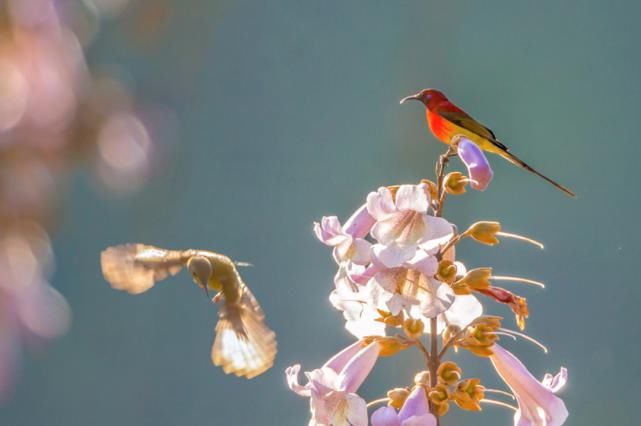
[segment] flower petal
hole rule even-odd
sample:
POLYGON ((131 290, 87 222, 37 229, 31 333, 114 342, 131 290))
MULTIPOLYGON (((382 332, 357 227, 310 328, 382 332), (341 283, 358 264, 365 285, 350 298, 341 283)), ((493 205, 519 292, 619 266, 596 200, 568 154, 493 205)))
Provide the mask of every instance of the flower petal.
POLYGON ((350 425, 355 426, 367 426, 367 406, 365 401, 360 397, 353 393, 351 393, 346 396, 347 404, 348 404, 347 419, 350 425))
POLYGON ((465 138, 461 138, 457 146, 459 156, 466 166, 467 167, 469 176, 472 180, 471 187, 477 190, 484 191, 488 186, 493 176, 493 172, 488 161, 483 152, 475 143, 465 138))
POLYGON ((407 211, 409 210, 421 213, 426 213, 429 205, 429 197, 428 197, 425 185, 421 184, 422 185, 401 185, 397 191, 396 196, 396 207, 398 211, 407 211))
POLYGON ((425 229, 427 229, 427 234, 420 244, 421 248, 429 252, 438 248, 444 245, 452 238, 454 231, 453 225, 443 218, 426 215, 424 218, 425 224, 425 229))
POLYGON ((380 350, 379 343, 373 342, 358 352, 348 363, 342 370, 339 375, 339 379, 338 389, 348 392, 356 392, 372 370, 378 358, 380 350))
POLYGON ((443 313, 444 318, 439 317, 439 334, 445 326, 445 324, 454 325, 462 328, 468 325, 476 318, 482 315, 483 311, 483 306, 474 295, 461 295, 455 297, 453 303, 448 310, 443 313))
POLYGON ((433 318, 448 310, 453 303, 455 298, 454 294, 450 286, 433 279, 428 278, 425 283, 429 288, 429 292, 422 292, 423 296, 420 302, 419 308, 422 315, 427 318, 433 318))
POLYGON ((401 246, 395 243, 392 243, 387 245, 381 244, 376 244, 372 246, 373 261, 379 264, 379 266, 386 268, 394 268, 402 265, 414 257, 416 253, 416 246, 401 246))
POLYGON ((335 246, 345 241, 348 237, 345 233, 338 218, 335 216, 322 217, 320 224, 317 222, 314 223, 314 231, 317 238, 324 244, 331 246, 335 246))
POLYGON ((303 386, 299 384, 298 377, 301 368, 300 364, 296 364, 287 368, 285 372, 288 388, 300 396, 310 397, 311 393, 308 387, 303 386))
POLYGON ((438 267, 438 261, 436 257, 431 255, 427 252, 423 250, 416 250, 414 257, 407 261, 406 266, 419 271, 427 277, 433 277, 437 271, 438 267))
POLYGON ((330 295, 329 300, 335 308, 343 312, 343 315, 346 321, 345 327, 351 334, 360 339, 366 336, 376 335, 381 336, 385 336, 385 324, 375 320, 381 316, 376 310, 376 307, 370 303, 372 299, 367 286, 360 285, 351 280, 345 268, 341 267, 335 278, 335 284, 336 288, 330 295))
POLYGON ((429 234, 427 214, 420 213, 410 210, 401 212, 397 213, 377 222, 373 227, 371 231, 372 237, 382 244, 388 244, 395 242, 404 245, 409 245, 423 243, 428 239, 429 234))
POLYGON ((352 250, 350 260, 354 263, 360 265, 368 265, 371 261, 371 254, 372 244, 368 241, 362 238, 358 238, 353 241, 352 246, 352 250))
POLYGON ((371 417, 371 426, 401 426, 401 423, 399 419, 395 409, 389 406, 381 407, 374 412, 371 417))
POLYGON ((408 396, 399 412, 399 418, 402 422, 413 416, 422 416, 430 414, 428 402, 424 388, 420 386, 416 386, 408 396))
POLYGON ((392 195, 389 189, 385 187, 381 187, 375 192, 369 193, 367 197, 367 212, 377 221, 388 219, 387 218, 397 212, 392 195))
POLYGON ((358 209, 352 215, 345 223, 343 228, 345 233, 355 238, 364 238, 370 231, 376 220, 372 216, 369 212, 366 203, 358 209))
POLYGON ((436 418, 431 414, 427 414, 422 416, 413 416, 402 422, 402 426, 437 426, 436 418))
POLYGON ((492 348, 493 354, 490 359, 498 373, 515 395, 519 404, 519 409, 515 415, 515 426, 561 426, 568 417, 568 412, 563 401, 559 398, 549 389, 537 380, 515 356, 496 343, 492 348))
POLYGON ((567 368, 562 367, 557 375, 553 376, 550 374, 546 374, 543 379, 542 384, 553 392, 556 393, 560 391, 565 385, 567 383, 568 377, 567 368))
POLYGON ((327 361, 323 366, 324 368, 328 368, 334 371, 338 374, 345 368, 348 364, 364 347, 362 341, 356 341, 356 342, 342 350, 327 361))

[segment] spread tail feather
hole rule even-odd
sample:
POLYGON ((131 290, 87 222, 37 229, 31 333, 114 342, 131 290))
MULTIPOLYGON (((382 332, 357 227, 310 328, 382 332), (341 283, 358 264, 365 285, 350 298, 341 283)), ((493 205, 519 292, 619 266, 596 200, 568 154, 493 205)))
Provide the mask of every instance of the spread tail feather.
POLYGON ((563 192, 567 195, 572 197, 576 197, 575 193, 566 187, 560 184, 536 170, 523 161, 515 155, 508 151, 504 151, 500 153, 502 157, 514 164, 542 178, 563 192))
POLYGON ((232 373, 250 379, 261 374, 270 368, 273 364, 277 349, 277 345, 274 332, 266 326, 258 312, 243 304, 222 305, 220 318, 216 328, 216 337, 212 349, 212 361, 214 365, 221 366, 226 374, 232 373))

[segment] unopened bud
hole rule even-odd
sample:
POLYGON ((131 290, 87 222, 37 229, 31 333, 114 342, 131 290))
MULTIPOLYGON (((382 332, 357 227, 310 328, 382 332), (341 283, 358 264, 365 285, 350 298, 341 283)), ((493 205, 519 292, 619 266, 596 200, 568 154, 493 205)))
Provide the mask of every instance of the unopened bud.
POLYGON ((493 354, 492 347, 499 337, 494 333, 500 325, 500 321, 496 320, 497 317, 487 317, 487 321, 484 319, 476 321, 474 324, 467 328, 465 337, 459 341, 459 346, 470 351, 477 356, 488 357, 493 354))
POLYGON ((466 235, 481 243, 488 245, 494 245, 499 244, 499 240, 495 235, 502 230, 499 222, 482 221, 475 223, 469 227, 465 234, 466 235))
POLYGON ((436 184, 430 180, 426 179, 422 179, 419 183, 424 184, 427 186, 427 192, 431 199, 437 199, 438 197, 438 190, 436 184))
POLYGON ((492 268, 488 267, 484 267, 482 268, 478 268, 468 271, 464 277, 460 279, 457 283, 463 283, 472 289, 477 290, 481 290, 489 288, 491 284, 489 280, 492 275, 492 268))
POLYGON ((445 176, 443 185, 445 191, 449 194, 456 195, 460 195, 466 192, 465 187, 469 180, 466 176, 459 172, 451 172, 445 176))
POLYGON ((435 411, 438 416, 442 416, 446 414, 449 409, 449 401, 451 397, 447 386, 442 384, 438 384, 429 391, 428 396, 429 400, 434 404, 435 411))
POLYGON ((480 383, 480 379, 472 378, 474 379, 469 379, 459 382, 453 394, 453 398, 458 406, 464 410, 475 411, 481 411, 480 401, 484 398, 484 388, 480 383))
POLYGON ((452 289, 456 295, 467 295, 471 294, 472 290, 471 289, 466 283, 461 280, 452 284, 452 289))
POLYGON ((388 326, 393 327, 399 327, 403 324, 404 320, 404 316, 403 311, 396 315, 392 315, 390 312, 378 309, 378 312, 380 316, 376 321, 382 322, 388 326))
POLYGON ((446 361, 440 365, 437 371, 438 382, 450 386, 456 384, 461 377, 461 370, 455 362, 450 361, 446 361))
POLYGON ((457 267, 453 261, 445 259, 440 262, 438 266, 438 269, 436 274, 436 278, 440 281, 450 284, 454 282, 456 278, 457 271, 457 267))
POLYGON ((414 378, 414 383, 418 386, 429 386, 430 384, 430 372, 426 370, 425 370, 416 374, 414 378))
POLYGON ((420 337, 423 333, 424 329, 424 324, 422 320, 418 319, 409 318, 404 321, 403 328, 405 333, 408 337, 412 339, 416 339, 420 337))
POLYGON ((406 349, 411 345, 402 341, 395 337, 373 336, 368 336, 363 338, 363 341, 365 345, 369 344, 373 342, 377 342, 380 346, 380 350, 379 355, 383 357, 388 357, 396 355, 399 352, 406 349))
POLYGON ((405 388, 394 388, 387 392, 388 401, 388 405, 398 410, 401 409, 405 401, 409 395, 409 390, 405 388))

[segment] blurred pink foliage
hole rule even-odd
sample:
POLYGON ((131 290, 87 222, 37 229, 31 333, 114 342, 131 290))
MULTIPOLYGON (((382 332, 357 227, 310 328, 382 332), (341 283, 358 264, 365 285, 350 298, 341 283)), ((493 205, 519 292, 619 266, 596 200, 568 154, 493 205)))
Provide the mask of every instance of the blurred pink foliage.
MULTIPOLYGON (((67 327, 69 312, 65 299, 47 283, 54 262, 48 235, 54 222, 52 217, 64 178, 79 163, 88 163, 101 187, 113 193, 133 193, 148 182, 157 150, 147 124, 125 87, 116 79, 103 73, 94 75, 86 64, 83 48, 90 42, 93 27, 89 19, 80 20, 83 2, 46 0, 6 0, 0 5, 0 398, 7 396, 16 375, 21 345, 38 343, 61 335, 67 327)), ((94 0, 96 10, 112 16, 126 6, 128 0, 94 0)))

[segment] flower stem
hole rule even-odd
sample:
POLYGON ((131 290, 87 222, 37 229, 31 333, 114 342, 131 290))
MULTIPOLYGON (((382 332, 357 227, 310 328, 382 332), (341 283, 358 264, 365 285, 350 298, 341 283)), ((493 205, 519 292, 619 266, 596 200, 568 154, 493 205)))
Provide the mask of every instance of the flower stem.
MULTIPOLYGON (((437 382, 437 371, 439 367, 440 363, 438 348, 437 321, 437 317, 430 319, 430 327, 431 353, 428 364, 428 368, 430 373, 430 385, 432 388, 436 386, 437 382)), ((440 418, 439 418, 432 406, 431 412, 435 415, 436 419, 436 426, 440 426, 440 418)))
MULTIPOLYGON (((442 217, 444 203, 446 194, 443 187, 445 172, 446 167, 450 157, 456 155, 456 150, 450 145, 447 152, 441 155, 436 165, 437 191, 437 195, 438 203, 435 210, 435 216, 442 217)), ((437 373, 440 363, 440 356, 438 347, 437 318, 430 318, 430 355, 428 358, 428 369, 430 373, 430 386, 435 387, 437 383, 437 373)), ((436 416, 436 426, 440 426, 440 418, 435 412, 433 404, 430 401, 430 411, 436 416)))
POLYGON ((435 216, 440 217, 442 216, 443 205, 445 200, 445 192, 443 189, 443 184, 445 173, 445 169, 449 160, 449 158, 456 155, 456 150, 450 145, 448 149, 444 154, 440 155, 439 159, 436 165, 436 170, 438 198, 438 203, 437 207, 435 211, 435 216))

